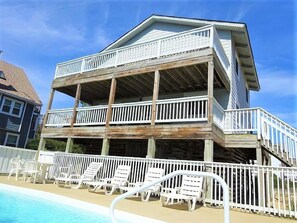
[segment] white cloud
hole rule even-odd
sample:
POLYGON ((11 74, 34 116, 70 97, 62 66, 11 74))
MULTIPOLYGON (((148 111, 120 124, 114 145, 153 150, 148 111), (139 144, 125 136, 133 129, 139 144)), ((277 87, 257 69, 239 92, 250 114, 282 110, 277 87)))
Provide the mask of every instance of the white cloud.
POLYGON ((284 96, 292 96, 297 97, 297 78, 296 74, 292 73, 290 73, 287 71, 282 70, 276 71, 278 70, 272 71, 268 71, 268 70, 263 72, 263 76, 261 78, 261 93, 267 93, 271 94, 271 96, 283 97, 284 96))
POLYGON ((22 4, 12 5, 1 6, 0 21, 1 27, 6 27, 0 30, 0 36, 6 39, 16 40, 20 45, 24 44, 33 47, 38 47, 46 51, 47 54, 56 54, 72 52, 87 52, 91 49, 97 49, 105 46, 107 42, 110 42, 108 36, 103 30, 109 18, 109 9, 107 4, 101 4, 99 11, 100 18, 90 26, 88 18, 86 17, 87 13, 81 5, 72 5, 72 7, 63 8, 56 6, 53 4, 35 4, 31 5, 22 4), (55 10, 61 10, 58 12, 55 10))

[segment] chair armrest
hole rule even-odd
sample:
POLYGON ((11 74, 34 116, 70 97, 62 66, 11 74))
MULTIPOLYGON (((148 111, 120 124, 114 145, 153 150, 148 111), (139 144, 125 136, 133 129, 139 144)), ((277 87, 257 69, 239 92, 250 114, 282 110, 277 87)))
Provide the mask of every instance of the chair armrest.
POLYGON ((80 179, 81 176, 78 174, 71 174, 70 176, 69 174, 69 179, 80 179))

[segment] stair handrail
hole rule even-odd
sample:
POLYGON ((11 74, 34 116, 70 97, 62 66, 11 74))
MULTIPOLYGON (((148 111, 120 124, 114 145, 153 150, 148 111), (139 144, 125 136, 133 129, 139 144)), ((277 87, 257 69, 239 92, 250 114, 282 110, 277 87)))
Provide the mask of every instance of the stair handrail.
POLYGON ((224 223, 228 223, 230 222, 230 218, 229 197, 229 188, 225 181, 219 176, 213 173, 208 172, 192 171, 178 170, 166 175, 159 179, 152 182, 146 183, 142 186, 134 189, 116 197, 112 202, 109 209, 109 215, 113 223, 117 223, 117 221, 114 215, 114 213, 115 205, 121 200, 135 194, 143 191, 155 185, 174 177, 178 175, 187 175, 191 176, 208 177, 212 178, 216 180, 222 185, 223 191, 224 216, 224 223))

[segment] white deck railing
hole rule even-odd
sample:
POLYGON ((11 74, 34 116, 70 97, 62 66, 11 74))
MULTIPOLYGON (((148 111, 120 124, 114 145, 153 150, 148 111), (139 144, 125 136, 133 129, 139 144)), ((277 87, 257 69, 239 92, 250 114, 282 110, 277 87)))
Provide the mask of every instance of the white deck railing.
POLYGON ((101 125, 105 124, 107 111, 108 106, 88 106, 90 107, 85 107, 77 108, 76 123, 75 121, 74 125, 80 125, 78 126, 86 125, 84 126, 91 125, 101 125))
MULTIPOLYGON (((246 211, 254 211, 281 216, 291 217, 297 219, 297 168, 289 167, 275 167, 251 165, 210 162, 161 159, 151 159, 141 158, 88 155, 56 153, 54 158, 54 162, 61 166, 66 166, 73 165, 79 174, 83 173, 89 164, 94 161, 103 162, 103 167, 98 174, 98 178, 108 178, 112 177, 118 165, 131 165, 131 173, 129 180, 131 183, 142 182, 149 167, 154 167, 163 168, 166 175, 178 170, 197 171, 207 171, 218 175, 226 182, 230 189, 230 206, 234 208, 246 211)), ((204 200, 208 203, 215 205, 223 205, 222 192, 217 181, 212 179, 211 184, 210 198, 204 200)), ((181 185, 181 176, 177 176, 169 180, 163 181, 162 186, 172 188, 181 185)))
POLYGON ((130 124, 145 123, 149 123, 151 122, 151 118, 152 102, 150 101, 146 101, 142 102, 138 102, 128 103, 116 104, 112 105, 112 118, 110 124, 130 124))
POLYGON ((292 127, 264 110, 260 108, 253 108, 249 109, 241 109, 231 110, 225 111, 225 115, 224 128, 225 133, 240 134, 244 133, 249 134, 253 133, 258 135, 258 139, 262 140, 262 144, 273 153, 293 165, 297 166, 297 130, 292 127))
POLYGON ((196 97, 193 97, 174 99, 158 100, 156 104, 157 104, 156 117, 156 123, 175 122, 184 122, 203 121, 207 121, 208 99, 204 96, 200 96, 196 97))
POLYGON ((69 108, 65 109, 57 109, 48 111, 48 117, 46 121, 47 121, 46 126, 50 127, 51 126, 57 127, 60 126, 70 126, 73 113, 73 109, 69 108))
POLYGON ((57 78, 79 73, 105 68, 113 67, 145 60, 148 60, 196 50, 213 47, 227 73, 230 64, 216 31, 213 25, 204 27, 180 33, 156 40, 115 49, 96 54, 57 64, 55 78, 57 78))
MULTIPOLYGON (((190 97, 174 99, 159 100, 156 102, 157 108, 156 123, 174 122, 184 122, 203 121, 207 121, 207 98, 204 96, 199 96, 195 97, 190 97)), ((151 122, 152 110, 152 101, 142 101, 144 102, 139 102, 115 104, 112 105, 112 116, 110 124, 143 124, 151 122)), ((104 125, 106 122, 107 106, 91 106, 89 107, 78 108, 76 118, 74 125, 76 126, 97 125, 104 125)), ((70 126, 72 115, 72 109, 58 109, 49 111, 46 127, 70 126)))

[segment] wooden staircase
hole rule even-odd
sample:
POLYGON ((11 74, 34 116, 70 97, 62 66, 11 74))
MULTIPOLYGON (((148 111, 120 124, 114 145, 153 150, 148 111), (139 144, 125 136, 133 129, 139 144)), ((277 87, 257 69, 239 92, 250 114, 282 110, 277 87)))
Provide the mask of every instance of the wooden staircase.
POLYGON ((287 166, 297 167, 297 130, 273 116, 266 112, 266 114, 261 117, 261 128, 260 130, 261 144, 264 149, 280 161, 287 166))

